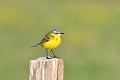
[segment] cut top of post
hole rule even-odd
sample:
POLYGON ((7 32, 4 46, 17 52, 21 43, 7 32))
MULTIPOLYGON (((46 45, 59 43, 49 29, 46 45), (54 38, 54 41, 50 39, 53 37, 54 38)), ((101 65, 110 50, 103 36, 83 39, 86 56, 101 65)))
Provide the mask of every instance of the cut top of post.
POLYGON ((64 72, 63 70, 64 70, 63 60, 58 58, 46 59, 46 57, 43 57, 39 58, 35 60, 31 60, 30 63, 30 73, 29 80, 63 80, 63 76, 64 72))

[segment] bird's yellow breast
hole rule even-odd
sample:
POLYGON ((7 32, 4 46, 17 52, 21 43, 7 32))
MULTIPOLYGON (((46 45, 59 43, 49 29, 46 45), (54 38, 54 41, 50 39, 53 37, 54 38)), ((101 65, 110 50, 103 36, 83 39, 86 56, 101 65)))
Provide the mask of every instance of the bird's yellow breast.
POLYGON ((53 36, 49 39, 50 40, 42 44, 42 47, 48 50, 49 50, 53 49, 59 46, 61 42, 61 40, 60 35, 51 35, 53 36))

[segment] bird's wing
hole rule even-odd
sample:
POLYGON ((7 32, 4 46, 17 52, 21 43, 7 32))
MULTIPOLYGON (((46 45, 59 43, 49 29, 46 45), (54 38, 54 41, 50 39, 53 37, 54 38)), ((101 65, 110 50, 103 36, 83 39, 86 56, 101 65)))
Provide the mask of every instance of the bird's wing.
POLYGON ((46 41, 50 41, 48 40, 52 37, 49 33, 47 34, 46 34, 44 38, 37 44, 36 44, 31 47, 37 47, 43 43, 48 42, 46 41))
POLYGON ((48 40, 52 37, 49 35, 45 35, 45 37, 41 40, 39 44, 46 43, 44 42, 50 41, 48 40))

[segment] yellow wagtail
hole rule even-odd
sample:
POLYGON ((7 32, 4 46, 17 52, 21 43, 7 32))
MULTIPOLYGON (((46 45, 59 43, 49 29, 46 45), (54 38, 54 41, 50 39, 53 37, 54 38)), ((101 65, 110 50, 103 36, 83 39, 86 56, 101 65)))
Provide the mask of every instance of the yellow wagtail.
POLYGON ((41 46, 46 49, 46 51, 47 57, 45 58, 50 59, 50 57, 48 55, 48 50, 51 50, 52 54, 53 52, 54 57, 52 58, 56 58, 58 57, 54 54, 53 49, 57 47, 61 44, 61 36, 60 38, 61 34, 65 34, 57 30, 53 30, 51 31, 45 35, 45 37, 37 44, 32 46, 32 47, 36 47, 40 45, 41 46))

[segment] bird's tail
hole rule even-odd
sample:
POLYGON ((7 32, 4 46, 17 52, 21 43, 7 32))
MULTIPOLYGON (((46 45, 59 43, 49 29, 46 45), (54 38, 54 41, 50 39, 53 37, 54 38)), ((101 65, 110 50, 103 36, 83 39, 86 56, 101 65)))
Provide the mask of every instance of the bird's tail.
POLYGON ((37 44, 36 44, 32 46, 31 45, 31 49, 33 47, 37 47, 41 44, 39 43, 37 44))

